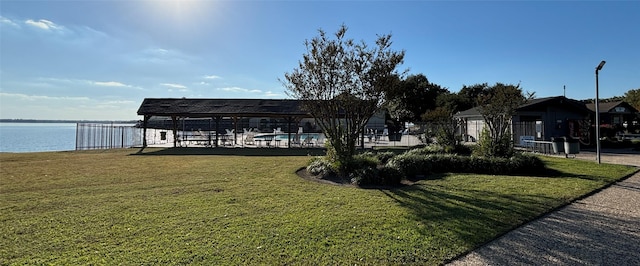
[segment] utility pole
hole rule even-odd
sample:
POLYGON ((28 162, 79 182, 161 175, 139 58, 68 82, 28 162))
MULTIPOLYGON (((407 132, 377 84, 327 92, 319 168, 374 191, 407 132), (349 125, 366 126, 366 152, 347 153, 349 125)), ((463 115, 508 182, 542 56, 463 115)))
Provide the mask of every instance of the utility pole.
POLYGON ((596 83, 596 94, 595 103, 596 115, 595 113, 596 127, 595 129, 596 133, 596 145, 597 163, 600 164, 601 162, 601 156, 600 152, 601 148, 600 141, 600 124, 599 103, 599 87, 598 76, 599 70, 601 70, 605 64, 606 63, 604 60, 600 62, 600 64, 596 67, 595 71, 596 83))

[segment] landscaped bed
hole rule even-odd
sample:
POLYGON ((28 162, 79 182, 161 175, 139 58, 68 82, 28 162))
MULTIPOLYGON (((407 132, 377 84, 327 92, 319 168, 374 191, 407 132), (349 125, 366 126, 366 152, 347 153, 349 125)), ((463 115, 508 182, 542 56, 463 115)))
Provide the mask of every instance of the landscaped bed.
POLYGON ((199 155, 185 151, 178 156, 158 150, 148 150, 140 154, 133 150, 0 154, 0 264, 188 264, 395 264, 399 263, 440 264, 548 211, 630 174, 635 168, 560 158, 542 158, 554 176, 509 176, 470 174, 434 174, 408 185, 383 189, 366 189, 313 182, 299 177, 295 172, 309 162, 310 156, 269 156, 199 155))

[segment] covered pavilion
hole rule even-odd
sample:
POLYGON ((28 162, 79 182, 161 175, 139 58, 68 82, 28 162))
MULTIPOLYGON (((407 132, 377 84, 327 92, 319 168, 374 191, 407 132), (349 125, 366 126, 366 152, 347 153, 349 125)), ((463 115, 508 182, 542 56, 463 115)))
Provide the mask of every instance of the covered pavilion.
MULTIPOLYGON (((173 146, 177 148, 178 138, 178 120, 188 118, 209 118, 214 122, 215 136, 214 144, 217 148, 219 138, 224 134, 220 134, 220 127, 222 119, 232 119, 235 135, 238 131, 238 120, 242 118, 250 118, 263 117, 284 119, 289 129, 294 125, 296 129, 300 121, 304 118, 313 118, 308 112, 302 110, 300 100, 286 99, 211 99, 193 98, 189 99, 185 98, 145 98, 137 112, 137 114, 144 117, 142 122, 143 132, 143 147, 147 147, 147 142, 146 133, 149 121, 153 117, 167 117, 171 118, 173 135, 173 146)), ((290 140, 292 130, 288 130, 290 140)), ((287 147, 291 147, 290 141, 287 147)))

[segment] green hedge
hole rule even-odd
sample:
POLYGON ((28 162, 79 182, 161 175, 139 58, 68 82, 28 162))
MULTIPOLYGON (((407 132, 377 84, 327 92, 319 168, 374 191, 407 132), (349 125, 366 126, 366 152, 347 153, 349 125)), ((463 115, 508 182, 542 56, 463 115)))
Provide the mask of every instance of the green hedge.
POLYGON ((545 172, 545 165, 538 157, 528 154, 517 154, 510 158, 466 156, 447 153, 447 149, 437 146, 428 146, 423 148, 411 150, 399 155, 389 152, 376 153, 367 152, 354 156, 352 160, 341 164, 328 161, 326 157, 314 157, 306 168, 312 175, 318 175, 322 178, 343 173, 343 178, 358 186, 392 186, 399 185, 403 179, 411 179, 417 176, 438 173, 471 173, 505 175, 533 175, 545 172))
POLYGON ((383 173, 394 174, 400 174, 402 178, 412 178, 418 175, 427 175, 435 173, 445 173, 449 172, 466 173, 493 174, 500 175, 525 174, 529 175, 543 172, 545 168, 544 163, 538 157, 527 154, 518 154, 510 158, 466 156, 461 156, 449 154, 433 154, 423 155, 415 153, 406 153, 393 158, 383 167, 388 169, 384 170, 383 173))

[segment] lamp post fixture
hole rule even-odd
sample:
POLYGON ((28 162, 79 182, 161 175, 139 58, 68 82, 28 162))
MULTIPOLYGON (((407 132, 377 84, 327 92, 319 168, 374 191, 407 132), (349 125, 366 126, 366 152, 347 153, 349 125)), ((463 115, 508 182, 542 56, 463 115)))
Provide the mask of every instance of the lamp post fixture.
POLYGON ((600 62, 600 64, 595 68, 596 86, 595 108, 596 115, 595 113, 596 126, 595 130, 596 134, 596 149, 597 163, 600 164, 601 162, 601 157, 600 152, 601 148, 600 141, 600 124, 599 103, 599 87, 598 76, 599 70, 601 70, 605 64, 606 63, 604 60, 600 62))

